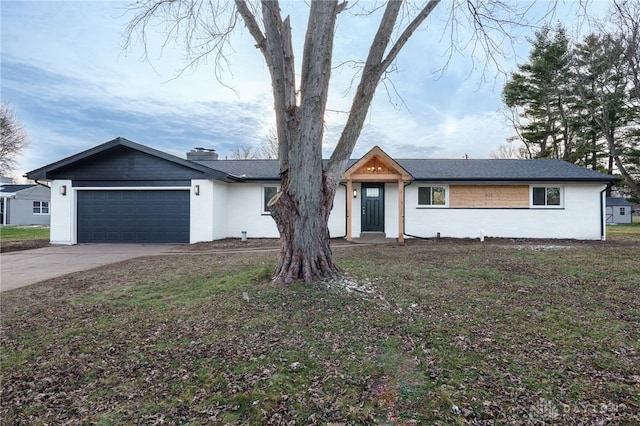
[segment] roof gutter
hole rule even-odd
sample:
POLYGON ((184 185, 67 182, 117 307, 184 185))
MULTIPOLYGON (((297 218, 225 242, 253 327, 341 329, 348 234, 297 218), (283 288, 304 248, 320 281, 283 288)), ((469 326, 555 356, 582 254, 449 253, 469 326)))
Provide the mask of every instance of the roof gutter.
POLYGON ((38 181, 40 180, 36 179, 34 181, 35 183, 44 187, 45 187, 50 190, 52 188, 48 185, 44 184, 38 181))
POLYGON ((414 178, 413 181, 417 182, 432 183, 481 184, 527 184, 548 183, 548 182, 565 184, 604 183, 610 183, 612 179, 599 179, 561 178, 510 178, 500 179, 478 178, 414 178))

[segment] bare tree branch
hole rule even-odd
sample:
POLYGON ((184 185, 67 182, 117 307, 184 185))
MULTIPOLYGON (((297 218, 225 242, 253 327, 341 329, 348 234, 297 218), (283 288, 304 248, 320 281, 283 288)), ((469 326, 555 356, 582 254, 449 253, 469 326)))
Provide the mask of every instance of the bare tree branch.
POLYGON ((7 102, 2 101, 0 105, 0 175, 5 175, 15 170, 17 163, 17 158, 28 145, 29 141, 22 124, 7 102))
POLYGON ((163 39, 160 48, 160 56, 170 44, 182 41, 186 59, 185 65, 178 70, 172 79, 180 77, 186 70, 194 68, 213 57, 215 78, 220 84, 234 91, 223 79, 224 74, 230 71, 230 63, 228 59, 230 46, 230 37, 237 25, 237 14, 230 3, 222 0, 215 1, 185 0, 144 0, 129 8, 124 13, 133 13, 133 17, 126 26, 124 44, 125 49, 131 48, 137 39, 143 46, 143 59, 149 62, 149 48, 152 44, 148 37, 148 31, 157 31, 157 20, 164 26, 163 39))

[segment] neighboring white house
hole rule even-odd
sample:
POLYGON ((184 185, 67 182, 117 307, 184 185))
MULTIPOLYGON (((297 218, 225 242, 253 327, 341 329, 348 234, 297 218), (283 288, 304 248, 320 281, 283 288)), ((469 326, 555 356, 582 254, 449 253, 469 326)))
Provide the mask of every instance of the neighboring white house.
POLYGON ((44 225, 48 226, 50 223, 50 189, 46 186, 34 184, 18 185, 10 183, 0 183, 0 225, 44 225))
MULTIPOLYGON (((605 189, 615 181, 614 177, 558 160, 475 160, 393 159, 377 146, 359 159, 351 160, 336 194, 329 221, 330 237, 351 240, 367 233, 376 233, 393 239, 446 237, 463 238, 497 237, 506 238, 544 238, 598 240, 605 238, 605 189)), ((51 243, 72 244, 89 242, 192 243, 228 238, 240 238, 244 232, 250 238, 278 238, 277 228, 266 208, 266 203, 279 189, 278 160, 220 160, 213 150, 197 149, 187 153, 187 160, 120 138, 111 141, 28 173, 27 177, 51 183, 51 243)))
POLYGON ((632 224, 633 205, 630 202, 623 198, 615 197, 606 197, 606 224, 632 224))

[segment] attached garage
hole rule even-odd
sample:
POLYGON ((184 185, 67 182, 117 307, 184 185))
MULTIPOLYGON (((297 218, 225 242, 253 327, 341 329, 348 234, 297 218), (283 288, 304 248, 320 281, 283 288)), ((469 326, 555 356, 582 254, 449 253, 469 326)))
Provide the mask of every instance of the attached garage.
POLYGON ((77 243, 188 243, 190 226, 189 190, 80 190, 77 196, 77 243))
POLYGON ((123 138, 118 138, 28 173, 29 178, 38 181, 51 182, 51 244, 105 243, 191 243, 194 239, 192 228, 203 225, 192 220, 192 213, 197 213, 194 204, 202 207, 207 204, 204 195, 200 195, 199 185, 194 183, 214 180, 228 182, 228 174, 210 168, 203 165, 140 145, 123 138))

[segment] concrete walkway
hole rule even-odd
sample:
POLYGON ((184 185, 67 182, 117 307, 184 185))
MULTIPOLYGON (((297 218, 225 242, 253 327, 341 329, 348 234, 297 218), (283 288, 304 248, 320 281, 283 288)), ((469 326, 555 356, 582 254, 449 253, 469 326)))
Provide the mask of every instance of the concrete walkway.
POLYGON ((0 291, 6 291, 60 276, 138 257, 170 253, 178 247, 173 245, 145 244, 81 244, 70 246, 53 246, 44 248, 4 253, 0 253, 0 291))

